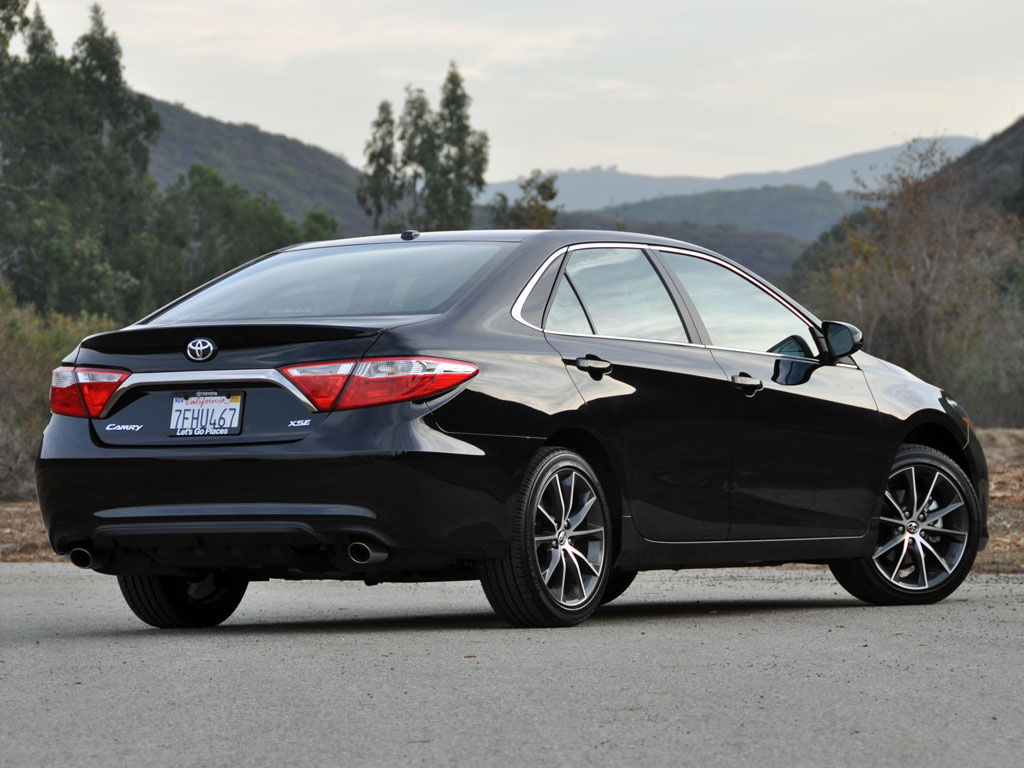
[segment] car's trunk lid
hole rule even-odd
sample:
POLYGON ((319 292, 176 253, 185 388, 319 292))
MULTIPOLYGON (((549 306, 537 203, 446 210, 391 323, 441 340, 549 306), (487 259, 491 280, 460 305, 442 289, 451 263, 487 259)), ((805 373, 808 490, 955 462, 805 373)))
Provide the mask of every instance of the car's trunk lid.
MULTIPOLYGON (((78 367, 115 368, 131 372, 92 424, 97 438, 103 444, 143 446, 270 442, 303 439, 328 415, 316 412, 306 396, 278 370, 282 366, 319 361, 353 360, 362 357, 384 329, 426 318, 418 316, 345 319, 341 321, 288 324, 255 323, 151 326, 140 325, 87 338, 82 343, 75 361, 78 367), (213 348, 203 360, 190 359, 187 347, 197 340, 207 340, 213 348)), ((199 353, 208 351, 205 343, 199 345, 199 353)))

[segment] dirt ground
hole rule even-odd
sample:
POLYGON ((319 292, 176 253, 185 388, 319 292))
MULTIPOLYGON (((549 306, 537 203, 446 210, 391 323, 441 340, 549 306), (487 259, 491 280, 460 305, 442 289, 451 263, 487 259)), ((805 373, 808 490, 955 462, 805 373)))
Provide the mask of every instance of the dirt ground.
MULTIPOLYGON (((990 470, 990 492, 989 525, 991 540, 987 550, 979 554, 975 570, 985 572, 1024 572, 1024 429, 981 429, 978 433, 984 447, 990 470)), ((52 552, 45 535, 37 505, 34 501, 8 502, 0 501, 0 562, 58 561, 63 559, 52 552)))

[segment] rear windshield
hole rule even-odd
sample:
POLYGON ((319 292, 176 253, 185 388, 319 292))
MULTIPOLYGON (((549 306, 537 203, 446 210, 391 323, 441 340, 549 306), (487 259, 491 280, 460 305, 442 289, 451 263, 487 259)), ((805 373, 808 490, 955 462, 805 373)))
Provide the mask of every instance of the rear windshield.
POLYGON ((438 313, 445 310, 482 269, 515 245, 510 243, 400 243, 301 249, 271 256, 226 277, 160 314, 150 322, 154 324, 246 320, 265 320, 438 313))

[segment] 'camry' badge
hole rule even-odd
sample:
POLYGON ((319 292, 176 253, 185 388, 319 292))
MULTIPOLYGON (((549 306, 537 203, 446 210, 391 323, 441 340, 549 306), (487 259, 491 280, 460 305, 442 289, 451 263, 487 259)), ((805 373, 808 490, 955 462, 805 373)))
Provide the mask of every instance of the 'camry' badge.
POLYGON ((217 351, 216 346, 211 339, 199 337, 189 342, 186 347, 186 356, 190 359, 197 362, 202 362, 211 359, 217 351))

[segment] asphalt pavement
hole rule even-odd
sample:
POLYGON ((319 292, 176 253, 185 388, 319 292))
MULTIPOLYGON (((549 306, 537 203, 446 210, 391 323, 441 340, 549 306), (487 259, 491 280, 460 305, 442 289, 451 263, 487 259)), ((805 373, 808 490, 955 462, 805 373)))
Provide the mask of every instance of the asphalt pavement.
POLYGON ((625 595, 580 627, 562 630, 512 630, 491 613, 478 583, 364 586, 358 583, 276 582, 252 584, 236 615, 216 630, 151 630, 136 619, 121 599, 115 579, 61 564, 4 564, 0 566, 0 766, 538 765, 811 766, 1019 766, 1024 764, 1024 576, 978 575, 939 605, 909 608, 868 607, 847 596, 824 570, 763 569, 643 573, 625 595))

